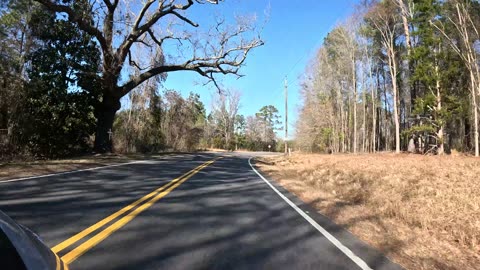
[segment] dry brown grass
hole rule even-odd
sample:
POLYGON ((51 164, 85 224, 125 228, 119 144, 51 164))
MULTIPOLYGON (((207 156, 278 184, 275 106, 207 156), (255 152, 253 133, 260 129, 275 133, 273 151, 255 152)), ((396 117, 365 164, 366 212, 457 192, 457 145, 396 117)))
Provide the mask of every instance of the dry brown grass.
POLYGON ((100 156, 94 156, 75 158, 55 160, 36 161, 26 162, 19 161, 0 163, 0 181, 15 178, 25 177, 48 174, 59 172, 83 169, 108 165, 128 161, 131 159, 135 159, 135 157, 120 156, 112 155, 102 155, 100 156))
POLYGON ((297 154, 290 157, 267 157, 262 159, 273 164, 259 164, 261 170, 303 199, 365 241, 381 250, 392 259, 408 269, 480 269, 480 160, 472 157, 450 156, 440 157, 400 154, 402 155, 386 154, 364 155, 315 155, 297 154))

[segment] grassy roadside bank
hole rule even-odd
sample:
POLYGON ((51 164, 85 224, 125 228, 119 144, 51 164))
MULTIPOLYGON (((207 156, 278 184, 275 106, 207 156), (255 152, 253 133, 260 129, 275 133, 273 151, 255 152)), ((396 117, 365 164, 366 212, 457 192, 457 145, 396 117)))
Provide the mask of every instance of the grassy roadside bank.
POLYGON ((221 152, 218 150, 197 150, 190 152, 173 152, 175 151, 143 154, 139 153, 123 154, 111 154, 91 155, 51 160, 33 160, 29 161, 21 160, 0 162, 0 181, 16 178, 26 177, 49 174, 68 171, 85 169, 135 161, 138 160, 151 160, 160 159, 166 156, 172 155, 197 153, 206 152, 221 152))
POLYGON ((390 258, 408 269, 477 269, 480 264, 480 160, 469 157, 442 157, 411 155, 377 154, 367 155, 315 155, 297 154, 287 158, 280 156, 260 158, 266 163, 256 163, 264 173, 338 223, 368 243, 384 252, 390 258))
POLYGON ((87 156, 71 158, 52 160, 22 161, 17 161, 0 163, 0 181, 15 178, 27 177, 48 174, 67 171, 77 170, 109 165, 114 164, 128 162, 138 158, 133 156, 109 155, 92 156, 87 156))

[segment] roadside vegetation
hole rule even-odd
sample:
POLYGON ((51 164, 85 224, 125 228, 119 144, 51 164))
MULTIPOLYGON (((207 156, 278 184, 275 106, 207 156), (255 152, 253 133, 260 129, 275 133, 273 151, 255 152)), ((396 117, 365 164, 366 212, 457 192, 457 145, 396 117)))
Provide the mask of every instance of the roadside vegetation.
POLYGON ((143 158, 141 156, 104 155, 100 156, 87 156, 64 159, 46 160, 32 160, 28 161, 24 160, 18 161, 13 161, 2 163, 0 161, 0 181, 18 178, 50 174, 54 173, 99 167, 113 164, 117 164, 143 158))
POLYGON ((408 269, 477 269, 480 264, 480 220, 478 216, 480 208, 480 161, 472 156, 479 156, 478 120, 480 89, 480 15, 480 3, 476 1, 453 0, 447 1, 423 0, 389 0, 385 1, 364 1, 357 6, 353 14, 330 31, 305 70, 302 86, 302 103, 296 129, 296 154, 289 157, 267 157, 259 165, 266 174, 362 239, 380 249, 391 258, 408 269), (333 153, 333 155, 319 155, 314 153, 333 153))
POLYGON ((278 181, 281 185, 360 238, 383 252, 394 261, 409 269, 478 269, 480 246, 480 183, 477 178, 480 173, 480 161, 474 157, 456 156, 441 157, 401 154, 382 153, 378 154, 341 155, 295 154, 289 157, 280 156, 263 158, 257 164, 266 175, 278 181))
POLYGON ((391 151, 441 155, 457 151, 479 156, 478 121, 480 86, 480 5, 479 1, 461 0, 438 1, 434 0, 387 0, 383 1, 363 1, 352 15, 332 29, 306 68, 301 90, 303 101, 298 118, 296 137, 298 149, 307 152, 357 153, 362 152, 391 151))
POLYGON ((299 110, 293 156, 266 157, 258 163, 262 171, 362 239, 382 250, 391 258, 408 269, 477 269, 480 264, 480 225, 479 146, 480 50, 480 5, 479 1, 459 0, 440 1, 432 0, 388 0, 384 1, 362 1, 350 16, 331 30, 306 67, 301 86, 302 103, 299 110), (334 155, 321 155, 316 153, 329 153, 334 155))
POLYGON ((216 1, 101 1, 69 0, 65 1, 47 0, 2 0, 0 4, 0 132, 0 160, 47 159, 77 156, 89 153, 137 153, 172 151, 189 151, 209 148, 262 150, 275 149, 277 143, 275 132, 280 126, 278 110, 267 104, 253 116, 239 115, 241 91, 227 89, 216 80, 221 76, 242 76, 239 72, 249 52, 262 44, 255 16, 244 15, 229 19, 217 16, 201 27, 187 16, 192 6, 203 8, 220 3, 216 1), (164 88, 163 83, 172 71, 195 72, 217 90, 212 104, 203 104, 198 93, 182 96, 178 90, 164 88))
POLYGON ((276 138, 275 131, 280 129, 282 124, 277 110, 273 105, 264 106, 254 115, 246 116, 238 113, 241 103, 241 92, 233 90, 226 90, 214 95, 211 107, 208 114, 206 105, 202 103, 198 94, 191 93, 186 99, 176 90, 166 90, 160 93, 156 92, 153 86, 145 84, 129 94, 129 106, 117 114, 114 124, 113 144, 115 152, 124 153, 136 153, 172 151, 189 151, 211 149, 265 151, 269 151, 268 145, 271 145, 271 152, 281 145, 276 138))

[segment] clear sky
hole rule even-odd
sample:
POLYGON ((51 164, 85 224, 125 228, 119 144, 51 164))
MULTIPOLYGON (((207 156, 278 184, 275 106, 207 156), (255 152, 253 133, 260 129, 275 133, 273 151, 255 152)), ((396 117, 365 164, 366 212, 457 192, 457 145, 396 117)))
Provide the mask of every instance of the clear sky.
MULTIPOLYGON (((289 126, 290 134, 293 134, 297 112, 301 101, 298 94, 299 86, 299 79, 302 75, 307 63, 321 43, 326 34, 340 21, 350 14, 355 4, 355 0, 231 0, 227 0, 216 7, 214 12, 221 12, 226 18, 235 14, 249 14, 256 13, 261 24, 264 17, 265 10, 269 10, 269 18, 261 35, 266 45, 254 50, 247 59, 246 65, 240 70, 245 77, 237 79, 233 76, 224 77, 221 81, 224 87, 238 90, 242 93, 240 114, 252 115, 265 105, 273 105, 278 108, 283 120, 284 115, 283 82, 286 74, 289 85, 289 126)), ((202 100, 209 111, 211 107, 211 98, 216 89, 212 86, 202 86, 203 79, 197 74, 189 72, 170 73, 164 85, 168 89, 176 89, 186 95, 191 91, 200 94, 202 100)), ((199 18, 200 27, 202 27, 202 16, 211 16, 213 8, 200 5, 197 5, 197 9, 193 10, 193 18, 199 18)))

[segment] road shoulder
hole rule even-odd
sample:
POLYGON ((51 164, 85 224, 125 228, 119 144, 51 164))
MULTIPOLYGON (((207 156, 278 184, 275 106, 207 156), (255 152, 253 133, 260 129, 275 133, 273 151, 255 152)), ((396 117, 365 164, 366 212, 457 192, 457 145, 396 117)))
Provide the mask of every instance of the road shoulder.
POLYGON ((184 154, 190 154, 188 153, 164 152, 166 153, 150 154, 143 154, 121 155, 112 154, 98 155, 89 155, 85 156, 61 159, 51 160, 19 161, 0 163, 0 183, 14 180, 46 177, 55 175, 106 168, 110 167, 127 165, 147 160, 153 161, 162 159, 169 156, 184 154))
POLYGON ((394 263, 380 252, 377 250, 371 247, 356 237, 350 232, 344 228, 336 224, 327 217, 318 212, 318 211, 287 190, 276 181, 265 175, 257 165, 257 161, 252 158, 251 161, 251 166, 267 181, 276 189, 316 223, 324 229, 344 246, 368 265, 371 269, 402 269, 402 267, 394 263))

